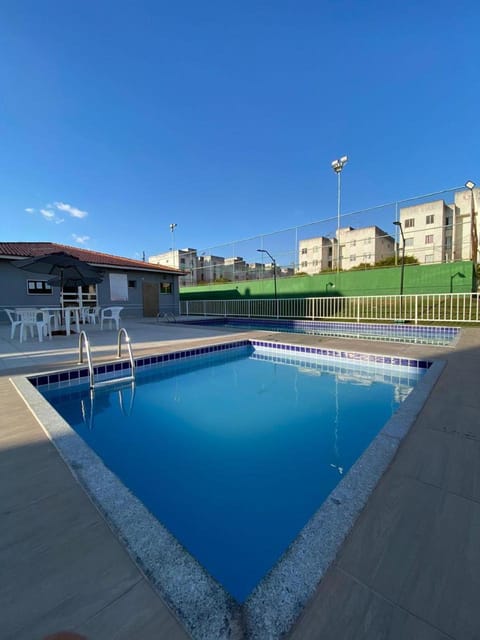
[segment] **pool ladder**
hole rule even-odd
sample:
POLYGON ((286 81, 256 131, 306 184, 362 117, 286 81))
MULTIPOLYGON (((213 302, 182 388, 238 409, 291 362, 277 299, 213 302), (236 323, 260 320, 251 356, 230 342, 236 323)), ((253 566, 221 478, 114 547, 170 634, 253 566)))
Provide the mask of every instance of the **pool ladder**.
POLYGON ((89 341, 86 333, 83 329, 79 335, 79 359, 78 364, 83 364, 84 360, 83 357, 84 345, 85 348, 87 363, 89 374, 89 383, 90 389, 111 384, 135 381, 135 363, 132 352, 131 346, 131 342, 126 329, 122 327, 118 333, 117 358, 121 358, 122 346, 122 336, 124 336, 127 347, 131 370, 131 374, 129 376, 117 377, 106 380, 95 381, 94 372, 89 341))

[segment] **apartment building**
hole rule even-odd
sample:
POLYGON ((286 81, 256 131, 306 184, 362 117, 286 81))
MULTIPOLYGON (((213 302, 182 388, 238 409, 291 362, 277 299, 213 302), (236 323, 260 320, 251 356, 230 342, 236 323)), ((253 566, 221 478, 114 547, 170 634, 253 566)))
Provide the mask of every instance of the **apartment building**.
POLYGON ((340 248, 340 268, 344 270, 348 270, 363 264, 367 264, 374 265, 375 263, 394 256, 395 254, 395 239, 383 230, 376 226, 370 226, 355 229, 351 227, 341 228, 338 231, 338 240, 340 248))
POLYGON ((224 257, 212 255, 203 255, 203 254, 197 257, 197 277, 196 284, 203 283, 208 283, 223 279, 224 277, 224 257))
POLYGON ((299 247, 298 266, 297 271, 311 275, 317 274, 321 271, 334 268, 334 264, 336 245, 336 240, 325 237, 315 237, 313 238, 307 238, 299 241, 299 247))
MULTIPOLYGON (((476 213, 472 216, 472 208, 475 213, 480 195, 480 189, 476 188, 473 193, 469 190, 463 190, 456 193, 452 204, 448 204, 443 200, 438 200, 400 209, 400 220, 405 238, 405 253, 418 259, 420 263, 446 262, 458 260, 478 260, 478 256, 472 256, 472 240, 476 235, 476 213)), ((478 246, 476 251, 478 255, 478 246)))
POLYGON ((179 286, 190 286, 197 283, 197 250, 189 247, 184 249, 178 249, 169 251, 149 257, 147 262, 154 264, 159 264, 177 268, 186 271, 187 273, 179 278, 179 286))
POLYGON ((378 227, 374 226, 355 229, 349 226, 338 230, 335 238, 319 237, 304 239, 299 242, 298 272, 302 272, 313 275, 325 270, 336 269, 338 258, 340 269, 347 270, 365 263, 371 264, 395 255, 395 243, 394 238, 378 227))

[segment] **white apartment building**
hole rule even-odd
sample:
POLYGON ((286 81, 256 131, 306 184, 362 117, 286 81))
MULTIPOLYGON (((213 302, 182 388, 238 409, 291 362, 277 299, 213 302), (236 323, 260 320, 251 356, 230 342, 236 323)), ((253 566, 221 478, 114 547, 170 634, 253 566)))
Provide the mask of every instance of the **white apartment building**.
POLYGON ((338 239, 340 247, 340 269, 347 270, 356 267, 362 264, 367 264, 374 265, 375 263, 394 256, 395 254, 395 239, 377 226, 370 226, 356 229, 351 227, 341 228, 338 231, 338 239))
POLYGON ((179 286, 190 286, 197 283, 197 254, 196 249, 190 248, 171 250, 148 258, 149 263, 165 265, 181 269, 187 272, 185 275, 179 278, 179 286))
MULTIPOLYGON (((472 239, 473 225, 476 225, 476 214, 472 218, 472 194, 474 199, 474 211, 476 211, 480 195, 480 189, 476 188, 473 193, 469 190, 462 190, 455 194, 454 203, 448 204, 441 200, 434 201, 400 209, 400 220, 405 238, 405 254, 416 258, 421 263, 446 262, 458 260, 472 260, 472 239)), ((401 236, 399 242, 401 247, 401 236)))
POLYGON ((339 266, 342 270, 347 270, 365 263, 372 265, 376 262, 395 255, 395 241, 389 234, 375 226, 356 229, 350 227, 340 228, 336 234, 337 238, 333 239, 322 237, 309 238, 299 241, 298 271, 313 275, 325 270, 337 269, 337 252, 340 247, 339 266))
POLYGON ((231 281, 241 280, 245 280, 248 267, 246 262, 244 261, 243 257, 235 256, 237 257, 232 257, 224 258, 224 278, 231 281))
POLYGON ((333 250, 336 250, 336 240, 325 237, 309 238, 299 241, 299 249, 298 266, 297 271, 311 275, 317 274, 321 271, 333 268, 335 255, 333 250))
POLYGON ((216 280, 224 278, 224 257, 211 255, 201 255, 198 257, 197 276, 197 283, 206 283, 215 282, 216 280))

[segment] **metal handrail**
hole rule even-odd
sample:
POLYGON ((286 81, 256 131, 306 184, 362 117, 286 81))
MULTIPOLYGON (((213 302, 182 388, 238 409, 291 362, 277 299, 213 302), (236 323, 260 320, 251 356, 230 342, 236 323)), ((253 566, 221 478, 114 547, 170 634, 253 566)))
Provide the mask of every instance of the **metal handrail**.
POLYGON ((83 364, 83 346, 85 345, 86 354, 89 373, 89 382, 91 390, 94 386, 94 372, 91 357, 90 347, 88 339, 86 332, 82 330, 79 335, 79 359, 78 364, 83 364))
POLYGON ((132 380, 135 376, 135 364, 132 352, 131 346, 131 342, 128 334, 125 328, 121 327, 118 333, 118 339, 117 358, 121 358, 122 343, 121 339, 123 334, 125 338, 125 342, 127 347, 132 373, 132 380))

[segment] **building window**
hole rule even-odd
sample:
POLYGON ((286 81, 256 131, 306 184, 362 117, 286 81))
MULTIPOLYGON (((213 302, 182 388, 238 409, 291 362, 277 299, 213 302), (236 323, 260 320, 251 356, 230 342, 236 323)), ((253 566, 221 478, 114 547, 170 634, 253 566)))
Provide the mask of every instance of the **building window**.
POLYGON ((160 294, 172 294, 172 283, 168 282, 161 282, 160 285, 160 294))
POLYGON ((319 261, 317 260, 313 260, 313 263, 312 263, 314 267, 318 266, 319 265, 319 261))
POLYGON ((308 250, 307 248, 302 248, 301 252, 303 256, 304 255, 307 254, 308 250))
POLYGON ((349 258, 350 262, 352 262, 356 261, 356 256, 354 253, 352 256, 351 254, 349 258))
POLYGON ((405 220, 405 228, 413 228, 415 225, 415 220, 414 218, 410 218, 405 220))
POLYGON ((313 252, 316 253, 318 253, 319 249, 319 247, 318 246, 314 246, 313 248, 313 252))
POLYGON ((414 239, 413 237, 411 238, 406 238, 405 241, 405 247, 413 247, 414 243, 414 239))
POLYGON ((433 263, 433 258, 434 258, 433 254, 426 254, 424 258, 425 263, 433 263))
POLYGON ((434 222, 434 215, 432 214, 426 216, 426 224, 433 224, 434 222))
POLYGON ((128 280, 128 288, 136 288, 136 284, 137 284, 136 280, 128 280))
POLYGON ((369 237, 370 238, 365 238, 364 241, 364 245, 372 244, 371 243, 371 238, 369 237))
POLYGON ((180 264, 185 264, 185 258, 181 258, 180 260, 180 264))
POLYGON ((451 219, 450 217, 446 217, 445 220, 445 224, 446 226, 450 226, 451 224, 451 219))
POLYGON ((48 281, 27 280, 27 294, 44 295, 48 295, 52 294, 52 288, 48 281))
POLYGON ((425 244, 433 244, 433 238, 434 238, 433 234, 430 234, 425 236, 425 244))
POLYGON ((356 246, 356 240, 352 240, 354 241, 351 241, 351 246, 354 247, 356 246))
POLYGON ((306 268, 308 266, 308 262, 306 261, 305 261, 301 263, 301 267, 304 268, 306 268))

